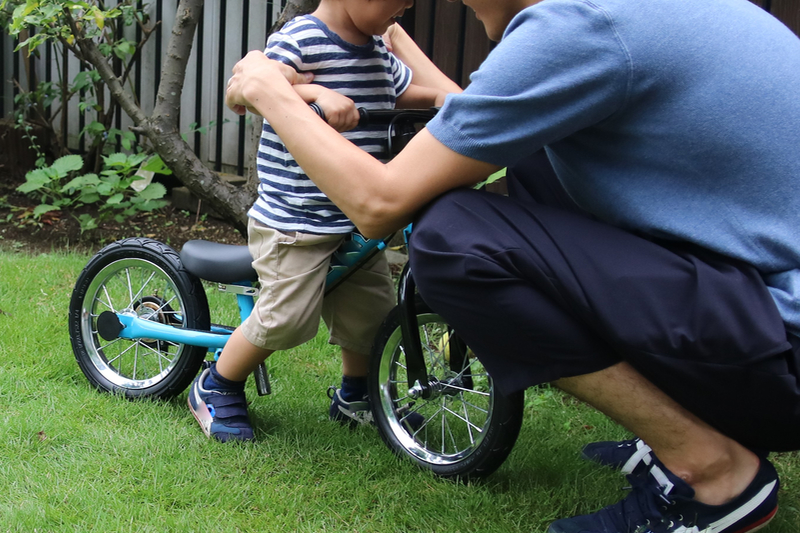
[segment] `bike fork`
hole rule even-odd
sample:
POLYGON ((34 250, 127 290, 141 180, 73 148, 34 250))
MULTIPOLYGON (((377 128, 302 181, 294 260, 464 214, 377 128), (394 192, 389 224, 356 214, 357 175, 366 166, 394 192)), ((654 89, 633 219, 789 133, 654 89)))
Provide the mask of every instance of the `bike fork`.
POLYGON ((401 309, 400 316, 400 325, 402 336, 402 343, 406 360, 409 390, 417 391, 415 396, 427 399, 430 395, 431 391, 420 338, 415 301, 415 293, 416 285, 411 272, 410 264, 406 263, 400 277, 398 289, 398 305, 401 309))

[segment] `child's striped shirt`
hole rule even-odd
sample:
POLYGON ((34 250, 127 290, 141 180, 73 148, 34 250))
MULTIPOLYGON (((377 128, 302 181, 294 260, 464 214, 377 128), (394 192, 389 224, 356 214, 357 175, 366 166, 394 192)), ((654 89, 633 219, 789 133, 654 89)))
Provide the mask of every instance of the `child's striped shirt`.
MULTIPOLYGON (((371 109, 394 109, 397 97, 405 91, 411 80, 411 70, 388 51, 382 39, 376 36, 366 45, 354 45, 345 41, 329 30, 323 22, 313 16, 305 15, 294 19, 285 25, 281 31, 270 36, 265 53, 269 58, 281 61, 300 71, 315 73, 314 82, 336 91, 354 100, 356 107, 371 109)), ((303 172, 269 124, 264 121, 257 158, 259 185, 259 197, 249 212, 249 216, 270 227, 283 231, 295 231, 318 234, 335 234, 351 232, 354 228, 352 222, 323 194, 303 172)), ((386 126, 377 125, 357 128, 343 134, 347 139, 379 159, 386 158, 386 126)))

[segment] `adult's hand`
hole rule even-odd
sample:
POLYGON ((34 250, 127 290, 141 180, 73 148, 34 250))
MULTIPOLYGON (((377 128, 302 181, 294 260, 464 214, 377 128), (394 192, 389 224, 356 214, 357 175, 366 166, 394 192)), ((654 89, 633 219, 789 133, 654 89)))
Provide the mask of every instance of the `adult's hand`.
POLYGON ((293 68, 280 62, 268 59, 261 51, 251 51, 233 67, 233 75, 228 81, 226 95, 226 105, 236 113, 243 116, 247 110, 258 113, 255 109, 258 104, 259 92, 257 88, 266 84, 288 84, 292 85, 310 83, 313 79, 313 73, 299 73, 293 68))

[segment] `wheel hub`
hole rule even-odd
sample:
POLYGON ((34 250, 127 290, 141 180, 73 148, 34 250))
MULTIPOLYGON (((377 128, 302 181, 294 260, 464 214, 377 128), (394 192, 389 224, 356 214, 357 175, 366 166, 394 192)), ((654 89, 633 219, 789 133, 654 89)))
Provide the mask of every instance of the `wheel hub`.
POLYGON ((428 375, 427 394, 422 385, 418 381, 408 390, 408 395, 415 399, 423 398, 427 400, 432 400, 444 396, 456 396, 463 388, 463 384, 461 378, 457 373, 450 371, 445 379, 439 380, 436 376, 428 375))

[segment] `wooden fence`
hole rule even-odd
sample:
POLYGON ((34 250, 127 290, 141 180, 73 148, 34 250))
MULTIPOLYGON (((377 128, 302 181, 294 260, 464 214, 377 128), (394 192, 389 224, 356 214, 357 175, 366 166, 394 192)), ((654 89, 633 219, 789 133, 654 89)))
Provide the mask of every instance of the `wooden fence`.
MULTIPOLYGON (((242 175, 248 164, 246 147, 252 130, 259 126, 234 114, 223 105, 224 84, 234 63, 249 50, 263 48, 268 30, 282 8, 283 0, 213 0, 206 3, 189 64, 181 106, 181 129, 187 133, 187 140, 202 160, 212 168, 242 175), (204 133, 191 130, 192 123, 202 128, 214 124, 204 133)), ((440 0, 417 0, 415 7, 406 13, 402 23, 423 49, 446 74, 463 86, 468 84, 469 74, 477 68, 493 47, 472 11, 459 2, 440 0)), ((14 100, 20 89, 11 80, 16 80, 25 90, 38 80, 55 81, 61 75, 70 79, 81 69, 74 58, 59 66, 53 47, 44 48, 40 59, 26 57, 13 51, 15 44, 7 34, 0 36, 0 79, 5 80, 0 89, 0 117, 10 117, 14 100)), ((132 83, 146 113, 152 109, 163 56, 178 0, 154 0, 147 8, 153 20, 162 20, 160 28, 147 44, 132 77, 132 83)), ((750 0, 777 17, 800 36, 800 0, 750 0)), ((91 112, 80 112, 76 101, 68 106, 62 132, 72 149, 80 151, 84 144, 78 134, 92 118, 91 112)), ((130 124, 128 116, 118 116, 114 127, 123 130, 130 124)), ((128 38, 136 40, 137 35, 134 31, 128 38)))

